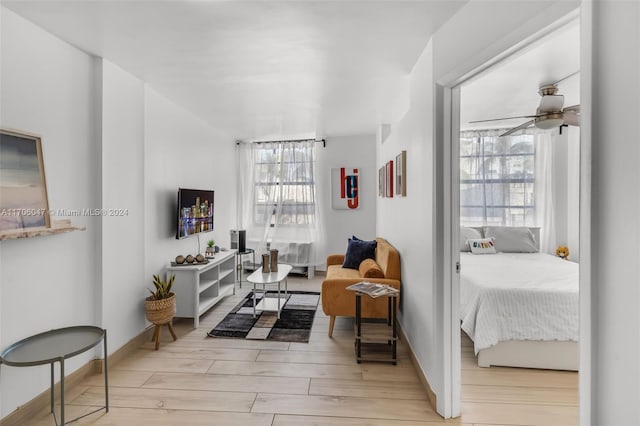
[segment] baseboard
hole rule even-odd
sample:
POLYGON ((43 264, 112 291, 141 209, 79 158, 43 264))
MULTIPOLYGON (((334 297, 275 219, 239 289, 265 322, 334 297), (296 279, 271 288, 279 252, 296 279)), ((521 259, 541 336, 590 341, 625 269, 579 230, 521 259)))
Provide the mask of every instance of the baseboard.
POLYGON ((437 397, 430 384, 428 379, 417 358, 409 340, 408 339, 401 325, 398 322, 398 328, 400 337, 407 345, 410 358, 418 374, 418 376, 426 391, 428 400, 433 409, 437 414, 437 397))
MULTIPOLYGON (((47 389, 0 420, 0 425, 5 426, 18 426, 27 424, 44 409, 50 407, 50 388, 47 389)), ((111 368, 139 347, 145 342, 151 339, 153 325, 151 325, 113 353, 108 358, 109 368, 111 368)), ((85 364, 69 375, 65 375, 65 394, 78 384, 88 376, 103 372, 103 359, 95 359, 89 361, 85 364)), ((60 384, 58 381, 54 386, 55 393, 59 399, 60 391, 60 384)))

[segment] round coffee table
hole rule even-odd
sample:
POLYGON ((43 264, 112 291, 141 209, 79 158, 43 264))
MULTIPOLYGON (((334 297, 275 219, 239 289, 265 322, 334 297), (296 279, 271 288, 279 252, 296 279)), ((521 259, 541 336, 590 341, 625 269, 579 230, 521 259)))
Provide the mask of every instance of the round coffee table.
POLYGON ((286 264, 278 264, 278 271, 274 272, 264 273, 259 269, 253 272, 246 280, 253 284, 253 317, 256 317, 256 310, 265 311, 272 311, 277 312, 277 318, 280 319, 280 312, 287 299, 287 277, 293 266, 286 264), (266 286, 270 284, 277 284, 277 296, 274 298, 266 298, 267 293, 266 286), (256 292, 262 292, 263 296, 259 304, 256 306, 256 292), (281 297, 281 282, 284 281, 284 297, 281 297), (262 289, 257 287, 262 283, 262 289))
POLYGON ((51 388, 50 393, 51 409, 56 425, 58 425, 54 410, 54 362, 60 362, 60 391, 61 395, 60 424, 65 426, 64 389, 64 380, 65 376, 64 365, 64 360, 80 354, 96 346, 102 339, 104 347, 104 371, 105 405, 68 422, 72 422, 101 410, 109 411, 108 395, 107 342, 107 330, 93 326, 75 326, 50 330, 21 340, 8 347, 0 353, 0 363, 10 366, 23 367, 51 364, 51 388))

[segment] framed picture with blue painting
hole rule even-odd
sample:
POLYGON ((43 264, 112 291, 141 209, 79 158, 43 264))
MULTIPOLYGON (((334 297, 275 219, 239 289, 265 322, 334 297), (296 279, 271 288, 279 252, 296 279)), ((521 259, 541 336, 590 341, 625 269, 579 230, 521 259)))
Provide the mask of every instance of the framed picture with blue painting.
POLYGON ((12 130, 0 129, 0 233, 7 233, 15 231, 32 230, 50 228, 50 220, 42 150, 40 137, 12 130))

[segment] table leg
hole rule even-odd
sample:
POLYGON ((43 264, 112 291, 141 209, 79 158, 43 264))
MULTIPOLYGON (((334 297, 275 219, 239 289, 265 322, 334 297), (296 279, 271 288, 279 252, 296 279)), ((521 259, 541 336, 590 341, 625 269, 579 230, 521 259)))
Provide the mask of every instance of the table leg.
POLYGON ((64 364, 64 358, 60 358, 59 360, 60 364, 61 386, 60 390, 61 396, 61 425, 64 426, 65 424, 65 405, 64 382, 65 371, 64 364))
POLYGON ((252 296, 253 304, 253 316, 255 319, 256 315, 256 285, 257 284, 253 283, 253 298, 252 296))
POLYGON ((392 322, 393 328, 393 339, 394 337, 392 349, 393 361, 393 365, 396 365, 397 355, 397 321, 396 317, 397 313, 397 302, 395 295, 388 299, 392 299, 392 314, 393 318, 392 322))
POLYGON ((109 407, 108 384, 108 362, 107 339, 107 331, 108 330, 104 329, 103 343, 104 349, 104 355, 103 353, 104 361, 104 373, 105 395, 105 408, 106 412, 109 412, 109 407))
POLYGON ((281 285, 281 281, 278 281, 277 301, 277 318, 280 319, 280 297, 281 285))
POLYGON ((357 363, 361 363, 361 294, 356 292, 356 320, 357 330, 356 343, 357 363))
POLYGON ((51 362, 50 366, 51 374, 51 387, 50 396, 51 402, 50 400, 51 409, 51 413, 54 413, 54 401, 55 397, 54 395, 55 391, 54 384, 54 362, 51 362))

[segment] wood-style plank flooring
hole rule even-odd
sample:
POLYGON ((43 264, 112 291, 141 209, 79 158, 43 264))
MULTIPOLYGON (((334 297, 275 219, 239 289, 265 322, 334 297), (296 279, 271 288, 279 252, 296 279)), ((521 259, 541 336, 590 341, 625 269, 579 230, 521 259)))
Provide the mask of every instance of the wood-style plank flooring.
MULTIPOLYGON (((462 417, 444 422, 432 409, 409 358, 405 342, 399 341, 399 365, 367 363, 356 364, 354 354, 352 320, 345 318, 337 319, 332 340, 327 335, 329 320, 319 306, 309 344, 234 339, 210 338, 205 336, 250 289, 247 283, 240 289, 203 316, 198 329, 192 329, 192 320, 179 320, 175 326, 179 339, 174 343, 164 329, 160 349, 155 351, 151 342, 146 343, 128 358, 110 367, 110 413, 99 412, 82 419, 79 424, 108 425, 161 425, 300 426, 309 425, 332 426, 433 426, 445 423, 482 426, 497 425, 577 425, 577 374, 501 368, 481 369, 476 365, 469 338, 463 337, 462 360, 463 370, 462 417)), ((88 412, 103 403, 102 375, 88 378, 67 392, 67 419, 88 412)), ((295 290, 320 291, 322 277, 311 280, 291 277, 288 288, 295 290)), ((44 409, 29 425, 54 425, 53 417, 44 409)))

